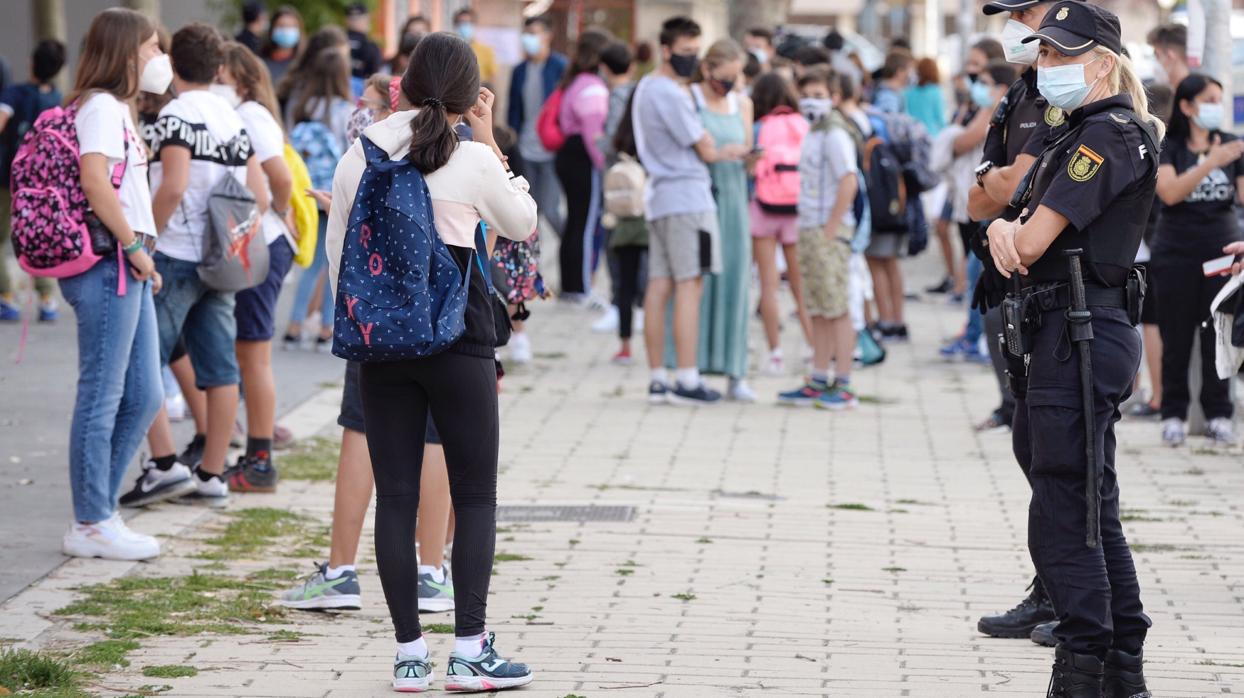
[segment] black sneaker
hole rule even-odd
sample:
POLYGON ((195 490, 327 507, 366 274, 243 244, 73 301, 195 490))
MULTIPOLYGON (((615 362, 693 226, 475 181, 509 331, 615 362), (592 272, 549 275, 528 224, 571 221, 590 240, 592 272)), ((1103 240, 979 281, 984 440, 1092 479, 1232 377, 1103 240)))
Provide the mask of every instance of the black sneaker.
POLYGON ((1034 578, 1029 595, 1015 607, 1003 614, 983 617, 978 621, 978 630, 985 635, 1000 638, 1031 638, 1032 633, 1038 625, 1056 620, 1056 615, 1039 579, 1034 578))
POLYGON ((142 507, 158 502, 183 496, 196 490, 191 469, 184 464, 174 461, 168 469, 160 469, 154 460, 148 460, 143 466, 143 470, 137 479, 132 490, 122 495, 119 500, 120 506, 131 507, 142 507))
POLYGON ((1058 643, 1053 632, 1058 625, 1058 621, 1052 621, 1047 623, 1043 623, 1037 626, 1031 633, 1030 638, 1034 643, 1046 647, 1056 647, 1058 643))
POLYGON ((251 456, 240 456, 236 466, 225 471, 230 492, 239 492, 275 493, 278 480, 278 473, 269 455, 264 451, 251 456))
POLYGON ((940 283, 925 288, 925 293, 936 294, 945 294, 950 292, 953 287, 953 283, 952 279, 948 277, 944 277, 940 283))
POLYGON ((1102 693, 1103 698, 1151 698, 1151 694, 1147 689, 1146 682, 1143 675, 1143 658, 1140 654, 1132 655, 1122 651, 1112 649, 1106 655, 1102 693))
POLYGON ((885 325, 881 327, 882 340, 886 342, 905 342, 909 341, 908 327, 903 323, 902 325, 885 325))
POLYGON ((659 381, 654 380, 650 384, 648 390, 648 397, 649 403, 654 405, 667 404, 670 391, 667 385, 659 381))
POLYGON ((194 470, 202 464, 204 449, 205 451, 205 436, 201 435, 196 435, 177 458, 177 462, 187 466, 190 470, 194 470))
POLYGON ((451 653, 445 679, 445 690, 452 692, 477 692, 513 688, 530 684, 534 677, 527 665, 508 661, 500 657, 494 648, 495 635, 489 631, 484 647, 478 657, 464 657, 455 651, 451 653))
POLYGON ((671 405, 711 405, 721 401, 722 394, 709 388, 702 382, 697 386, 693 388, 687 388, 680 383, 675 383, 675 387, 669 391, 667 399, 671 405))

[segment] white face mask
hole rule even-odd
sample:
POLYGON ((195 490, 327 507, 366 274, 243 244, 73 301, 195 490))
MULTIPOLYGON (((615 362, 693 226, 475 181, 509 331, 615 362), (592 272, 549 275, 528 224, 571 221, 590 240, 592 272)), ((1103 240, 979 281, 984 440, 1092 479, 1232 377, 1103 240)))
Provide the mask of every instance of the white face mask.
POLYGON ((153 94, 163 94, 167 92, 173 78, 173 71, 168 54, 162 54, 149 60, 142 70, 139 81, 140 90, 153 94))
POLYGON ((243 102, 233 86, 219 83, 214 83, 209 86, 210 92, 219 96, 227 102, 231 108, 235 109, 243 102))
POLYGON ((1012 19, 1007 21, 1000 38, 1006 60, 1012 63, 1024 65, 1031 65, 1036 61, 1039 55, 1039 42, 1035 41, 1027 43, 1020 42, 1035 32, 1026 25, 1016 20, 1012 19))

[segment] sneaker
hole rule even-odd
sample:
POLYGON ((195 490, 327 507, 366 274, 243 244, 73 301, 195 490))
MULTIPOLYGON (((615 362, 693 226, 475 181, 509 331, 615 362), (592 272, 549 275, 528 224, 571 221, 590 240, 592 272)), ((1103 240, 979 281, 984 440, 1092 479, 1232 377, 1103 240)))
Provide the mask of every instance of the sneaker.
POLYGON ((429 689, 434 678, 434 674, 428 658, 397 653, 394 660, 392 687, 396 692, 424 692, 429 689))
POLYGON ((619 314, 616 306, 611 305, 606 308, 602 314, 591 326, 591 331, 594 333, 605 334, 614 332, 618 329, 619 321, 619 314))
POLYGON ((1001 414, 995 410, 991 415, 981 422, 974 425, 973 428, 977 433, 988 434, 992 434, 1005 433, 1011 430, 1010 424, 1004 420, 1001 414))
POLYGON ((882 342, 905 342, 909 341, 908 327, 904 325, 886 326, 881 327, 882 342))
POLYGON ((186 466, 192 470, 197 468, 201 465, 205 446, 205 436, 196 435, 177 458, 178 462, 186 466))
POLYGON ((982 617, 978 623, 978 630, 985 635, 998 638, 1030 638, 1034 630, 1040 625, 1057 619, 1054 609, 1039 580, 1034 579, 1029 595, 1011 610, 999 615, 982 617))
POLYGON ((667 385, 659 381, 653 380, 650 384, 648 390, 648 399, 650 404, 659 405, 669 403, 669 395, 670 391, 667 385))
POLYGON ((621 366, 629 366, 633 364, 633 357, 628 349, 623 348, 616 353, 611 359, 611 363, 621 366))
POLYGON ((762 375, 769 376, 781 376, 786 375, 786 370, 783 355, 780 351, 773 351, 769 356, 761 370, 762 375))
POLYGON ((437 581, 432 574, 419 573, 418 598, 418 607, 420 612, 426 612, 430 613, 452 611, 455 607, 452 583, 446 567, 442 565, 441 572, 441 580, 437 581))
POLYGON ((948 277, 944 277, 940 283, 925 288, 925 293, 936 294, 945 294, 950 292, 953 288, 953 280, 948 277))
POLYGON ((533 355, 530 339, 526 333, 516 333, 512 334, 508 345, 510 362, 520 365, 531 363, 533 355))
POLYGON ((703 382, 693 388, 688 388, 677 382, 669 393, 667 398, 670 404, 687 406, 692 405, 711 405, 721 401, 722 394, 707 387, 703 382))
POLYGON ((970 346, 963 355, 963 359, 965 362, 983 365, 991 365, 992 361, 990 356, 986 352, 982 352, 978 343, 970 346))
POLYGON ((229 487, 222 475, 208 474, 199 467, 195 467, 192 479, 196 488, 184 496, 181 501, 191 503, 202 503, 214 508, 223 508, 228 504, 229 487))
POLYGON ((301 349, 302 347, 302 340, 300 336, 287 333, 282 337, 282 348, 289 351, 301 349))
POLYGON ((143 471, 136 480, 132 490, 122 495, 119 500, 120 506, 131 507, 141 507, 186 495, 196 489, 191 469, 182 463, 175 462, 166 470, 159 469, 154 460, 148 460, 143 466, 143 471))
POLYGON ((54 323, 59 317, 58 303, 53 299, 50 299, 39 304, 37 320, 41 323, 54 323))
POLYGON ((1149 402, 1142 402, 1132 406, 1127 413, 1129 417, 1144 419, 1154 418, 1160 415, 1160 406, 1156 406, 1149 402))
POLYGON ((1186 440, 1186 426, 1182 420, 1177 418, 1170 418, 1162 421, 1162 440, 1164 444, 1173 447, 1177 447, 1183 445, 1186 440))
POLYGON ((295 441, 294 435, 290 429, 280 424, 274 425, 272 446, 274 450, 285 450, 291 447, 295 441))
POLYGON ((839 384, 835 384, 825 391, 813 403, 815 407, 836 411, 856 408, 859 404, 858 396, 847 387, 839 384))
POLYGON ((130 561, 145 560, 157 557, 160 553, 159 543, 154 537, 130 531, 116 513, 106 520, 91 524, 73 523, 62 539, 62 552, 72 557, 95 558, 130 561))
POLYGON ((1210 419, 1206 428, 1206 435, 1215 445, 1233 446, 1236 442, 1232 419, 1224 417, 1210 419))
POLYGON ((316 565, 316 571, 306 578, 301 586, 288 590, 281 594, 278 603, 285 607, 304 610, 361 610, 361 598, 357 572, 350 570, 343 571, 337 578, 330 580, 326 579, 327 563, 316 565))
POLYGON ((811 406, 825 394, 830 391, 831 386, 809 378, 801 388, 779 393, 777 398, 780 405, 795 406, 811 406))
POLYGON ((945 360, 951 361, 965 357, 968 352, 973 349, 972 345, 962 338, 957 338, 939 349, 939 356, 945 360))
POLYGON ((327 337, 317 336, 315 340, 314 351, 318 353, 331 353, 333 342, 333 337, 327 337))
POLYGON ((728 388, 726 395, 726 400, 744 403, 754 403, 758 400, 756 394, 744 379, 731 379, 728 388))
POLYGON ((451 653, 446 674, 445 691, 478 692, 518 687, 530 684, 534 677, 527 665, 511 662, 500 657, 494 648, 495 634, 489 632, 481 654, 474 658, 464 657, 455 651, 451 653))
POLYGON ((21 315, 19 308, 11 302, 0 300, 0 322, 13 323, 20 321, 21 315))
POLYGON ((237 492, 272 493, 276 491, 279 477, 277 470, 267 452, 259 452, 252 456, 240 456, 235 467, 228 470, 226 478, 230 491, 237 492))

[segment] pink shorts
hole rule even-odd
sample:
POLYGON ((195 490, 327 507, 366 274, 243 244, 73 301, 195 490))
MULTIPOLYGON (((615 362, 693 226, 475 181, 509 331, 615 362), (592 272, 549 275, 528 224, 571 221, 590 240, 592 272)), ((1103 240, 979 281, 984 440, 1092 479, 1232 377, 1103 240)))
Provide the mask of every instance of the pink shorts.
POLYGON ((791 214, 775 214, 763 210, 757 201, 753 200, 750 205, 750 213, 751 235, 755 238, 775 238, 779 244, 786 246, 798 244, 799 234, 797 215, 791 214))

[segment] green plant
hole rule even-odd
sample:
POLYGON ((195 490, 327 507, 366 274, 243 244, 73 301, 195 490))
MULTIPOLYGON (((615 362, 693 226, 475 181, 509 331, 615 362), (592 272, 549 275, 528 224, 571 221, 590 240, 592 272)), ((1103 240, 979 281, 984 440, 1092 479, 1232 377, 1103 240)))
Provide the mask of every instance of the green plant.
MULTIPOLYGON (((64 691, 73 691, 77 688, 79 676, 67 662, 51 654, 23 649, 0 649, 0 687, 12 692, 34 690, 57 689, 64 691)), ((63 693, 63 695, 78 695, 75 693, 63 693)))
POLYGON ((856 511, 874 511, 873 507, 860 503, 842 503, 840 504, 834 504, 828 505, 828 508, 837 510, 856 511))
POLYGON ((75 653, 76 659, 83 664, 108 668, 116 666, 127 667, 131 663, 125 658, 128 653, 140 647, 138 642, 128 639, 110 639, 96 642, 81 649, 75 653))
POLYGON ((687 602, 691 601, 696 599, 698 597, 690 590, 686 591, 688 592, 683 592, 671 595, 672 598, 687 602))
POLYGON ((158 678, 183 678, 196 676, 199 672, 195 667, 183 665, 158 665, 145 667, 142 671, 143 675, 147 677, 158 678))
POLYGON ((267 507, 257 507, 230 512, 230 521, 221 533, 204 541, 213 548, 197 555, 204 559, 227 560, 257 557, 267 547, 280 538, 305 532, 307 517, 285 510, 267 507))
POLYGON ((316 437, 299 443, 292 449, 281 457, 279 465, 281 477, 288 480, 329 481, 335 479, 340 441, 320 437, 316 437))

